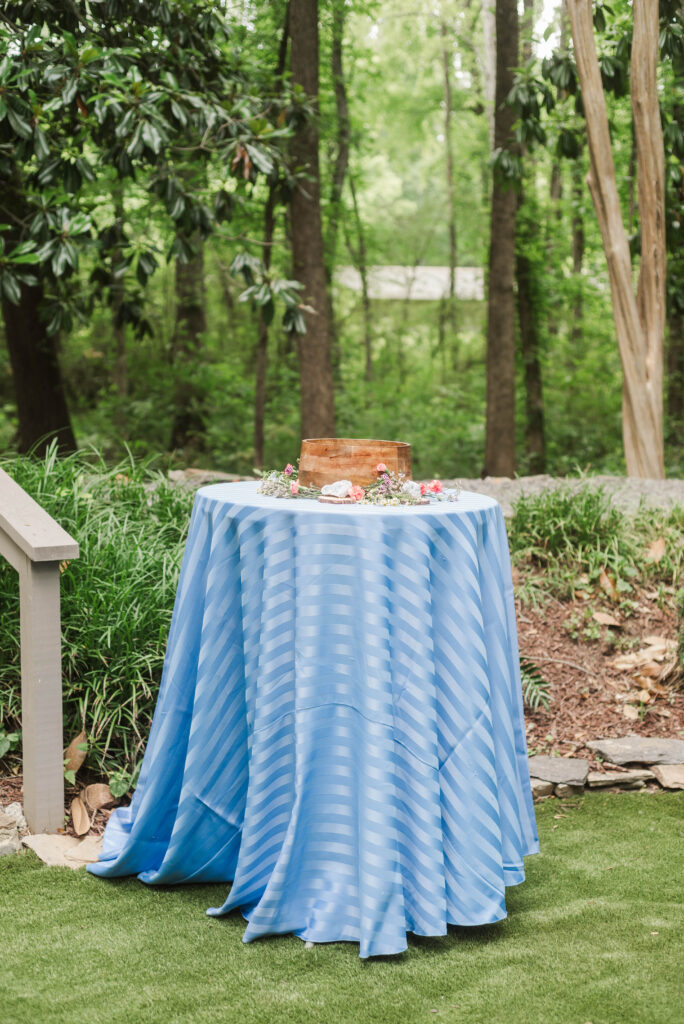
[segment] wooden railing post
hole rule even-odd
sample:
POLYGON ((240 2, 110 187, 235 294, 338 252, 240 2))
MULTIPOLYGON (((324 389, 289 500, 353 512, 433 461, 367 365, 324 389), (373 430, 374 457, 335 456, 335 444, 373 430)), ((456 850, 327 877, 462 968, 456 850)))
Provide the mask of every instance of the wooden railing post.
POLYGON ((78 558, 78 544, 0 468, 0 552, 18 572, 20 583, 20 622, 21 644, 23 783, 24 813, 30 830, 35 833, 56 831, 64 823, 64 795, 60 607, 60 561, 78 558))
POLYGON ((22 687, 23 804, 25 817, 32 832, 53 832, 64 825, 64 790, 60 615, 59 562, 34 563, 27 558, 25 571, 20 573, 21 671, 22 687))

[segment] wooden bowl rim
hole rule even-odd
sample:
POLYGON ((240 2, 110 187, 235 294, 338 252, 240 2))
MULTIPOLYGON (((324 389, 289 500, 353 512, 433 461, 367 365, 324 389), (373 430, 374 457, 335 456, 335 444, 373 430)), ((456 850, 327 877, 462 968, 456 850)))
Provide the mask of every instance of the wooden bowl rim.
POLYGON ((401 441, 395 441, 379 439, 362 439, 354 438, 322 437, 320 438, 307 438, 302 440, 302 445, 306 444, 325 443, 338 442, 349 446, 376 445, 384 445, 397 448, 406 447, 411 448, 410 443, 401 441))

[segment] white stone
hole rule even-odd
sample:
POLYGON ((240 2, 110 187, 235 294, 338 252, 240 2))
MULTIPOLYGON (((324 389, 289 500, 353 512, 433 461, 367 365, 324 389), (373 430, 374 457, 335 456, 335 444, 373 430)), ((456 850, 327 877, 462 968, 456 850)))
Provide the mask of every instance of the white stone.
POLYGON ((324 496, 328 496, 342 498, 348 497, 352 488, 352 482, 348 480, 340 480, 332 483, 324 485, 321 489, 321 494, 324 496))
POLYGON ((0 856, 8 855, 18 852, 21 848, 21 843, 16 825, 13 819, 4 813, 0 812, 0 856))
POLYGON ((419 499, 421 495, 420 485, 414 481, 405 481, 402 486, 402 492, 415 499, 419 499))
POLYGON ((6 806, 4 813, 9 817, 13 819, 17 827, 21 831, 25 831, 27 828, 27 823, 23 813, 23 808, 19 802, 14 802, 6 806))

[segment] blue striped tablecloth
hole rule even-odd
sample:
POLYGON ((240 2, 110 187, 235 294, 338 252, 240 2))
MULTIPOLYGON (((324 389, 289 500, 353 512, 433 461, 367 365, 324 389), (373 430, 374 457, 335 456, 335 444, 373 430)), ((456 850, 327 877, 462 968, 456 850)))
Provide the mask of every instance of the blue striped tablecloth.
POLYGON ((410 507, 342 506, 264 497, 250 482, 207 486, 197 493, 178 589, 159 698, 137 790, 130 807, 114 811, 106 830, 101 860, 88 870, 105 877, 135 874, 149 884, 233 881, 224 904, 207 912, 219 916, 239 907, 247 920, 245 942, 272 933, 293 933, 313 942, 358 941, 362 957, 403 952, 407 934, 444 935, 448 925, 481 925, 505 918, 505 887, 524 880, 523 857, 538 850, 527 763, 511 576, 506 534, 500 507, 489 497, 464 492, 457 501, 410 507))

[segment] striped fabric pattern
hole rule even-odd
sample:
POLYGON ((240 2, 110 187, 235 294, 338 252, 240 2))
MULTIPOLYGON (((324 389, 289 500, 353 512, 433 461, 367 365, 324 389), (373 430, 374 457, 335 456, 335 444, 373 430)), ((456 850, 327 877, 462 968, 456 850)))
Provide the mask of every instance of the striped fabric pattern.
POLYGON ((114 812, 107 827, 101 860, 88 869, 103 878, 134 874, 148 884, 232 881, 225 904, 207 912, 219 916, 239 907, 247 920, 245 942, 266 934, 293 933, 313 942, 358 941, 362 958, 406 950, 406 934, 444 935, 448 924, 481 925, 505 918, 505 887, 524 880, 523 857, 538 850, 527 763, 511 573, 504 522, 499 506, 488 497, 466 493, 456 501, 409 507, 339 506, 264 497, 251 482, 203 487, 197 494, 181 573, 160 692, 140 778, 131 806, 114 812))

